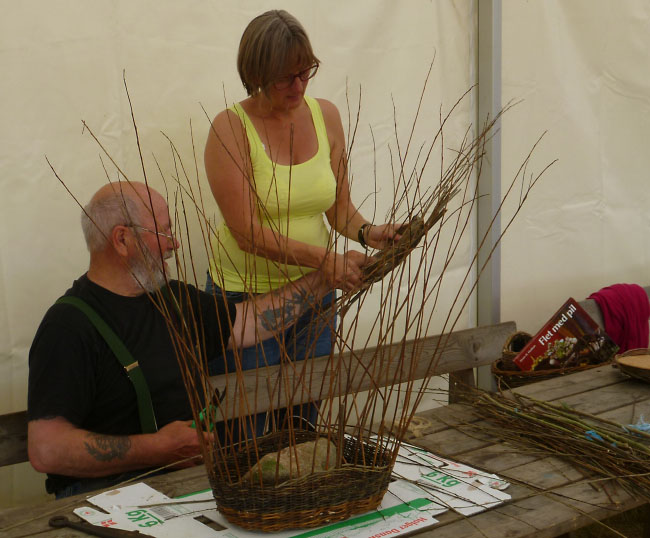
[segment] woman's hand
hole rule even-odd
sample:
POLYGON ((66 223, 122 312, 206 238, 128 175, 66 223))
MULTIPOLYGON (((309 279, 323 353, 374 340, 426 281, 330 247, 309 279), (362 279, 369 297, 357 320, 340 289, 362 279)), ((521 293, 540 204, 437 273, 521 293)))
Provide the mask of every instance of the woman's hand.
POLYGON ((364 254, 357 251, 349 251, 343 254, 338 254, 335 252, 329 252, 326 256, 323 264, 322 271, 325 278, 330 285, 338 289, 345 291, 352 291, 360 288, 363 284, 363 267, 369 258, 364 254))
POLYGON ((403 228, 403 224, 397 223, 387 223, 380 225, 370 225, 365 227, 363 231, 364 239, 367 245, 370 247, 378 249, 383 249, 389 246, 393 243, 399 240, 401 236, 400 232, 403 228))

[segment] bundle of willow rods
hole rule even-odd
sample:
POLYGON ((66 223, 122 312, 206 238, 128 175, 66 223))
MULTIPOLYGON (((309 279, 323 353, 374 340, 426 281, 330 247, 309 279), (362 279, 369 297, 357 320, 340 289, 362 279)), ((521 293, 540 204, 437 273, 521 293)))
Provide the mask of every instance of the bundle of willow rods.
POLYGON ((496 435, 514 445, 524 445, 550 456, 562 457, 590 473, 615 481, 630 493, 650 500, 650 434, 631 426, 625 426, 567 407, 537 400, 517 394, 489 393, 479 393, 474 403, 475 410, 495 427, 496 435))

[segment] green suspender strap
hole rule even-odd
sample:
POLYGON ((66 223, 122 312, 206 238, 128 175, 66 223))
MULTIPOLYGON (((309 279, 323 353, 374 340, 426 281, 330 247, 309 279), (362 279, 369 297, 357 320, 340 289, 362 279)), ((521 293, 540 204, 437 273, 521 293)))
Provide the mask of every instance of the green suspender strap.
POLYGON ((158 429, 148 386, 138 362, 133 357, 122 341, 93 308, 80 298, 72 296, 63 296, 56 301, 57 304, 68 304, 76 307, 85 314, 104 339, 125 370, 136 391, 140 422, 143 433, 155 433, 158 429))

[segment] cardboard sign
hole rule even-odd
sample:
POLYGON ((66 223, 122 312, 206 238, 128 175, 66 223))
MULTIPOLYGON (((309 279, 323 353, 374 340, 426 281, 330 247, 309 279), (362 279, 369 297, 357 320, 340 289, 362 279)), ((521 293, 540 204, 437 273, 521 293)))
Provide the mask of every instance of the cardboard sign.
MULTIPOLYGON (((436 524, 436 516, 450 509, 465 515, 477 513, 502 503, 511 497, 502 491, 510 485, 497 476, 442 458, 412 445, 402 444, 393 472, 394 481, 389 484, 389 489, 376 510, 316 529, 297 529, 273 533, 273 538, 373 538, 408 534, 436 524)), ((172 499, 142 483, 132 485, 102 493, 88 499, 97 508, 83 507, 73 511, 91 524, 128 530, 136 530, 146 536, 161 538, 188 536, 199 538, 259 538, 269 534, 240 528, 226 520, 218 511, 211 490, 194 493, 178 499, 172 499), (216 530, 196 519, 200 515, 221 527, 216 530)))

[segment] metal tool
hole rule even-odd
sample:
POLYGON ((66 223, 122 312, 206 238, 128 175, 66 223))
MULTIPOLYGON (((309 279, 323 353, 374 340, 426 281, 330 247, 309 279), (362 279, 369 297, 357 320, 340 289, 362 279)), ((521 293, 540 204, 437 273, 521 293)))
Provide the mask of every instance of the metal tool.
POLYGON ((137 537, 142 538, 144 535, 137 531, 130 531, 119 529, 98 526, 83 522, 76 522, 70 521, 65 515, 59 515, 50 518, 49 523, 50 527, 59 528, 68 527, 72 529, 80 531, 90 535, 106 538, 120 538, 137 537))

